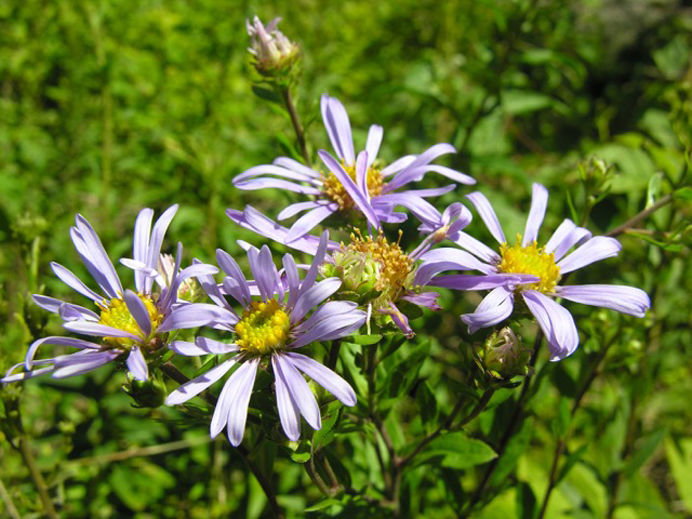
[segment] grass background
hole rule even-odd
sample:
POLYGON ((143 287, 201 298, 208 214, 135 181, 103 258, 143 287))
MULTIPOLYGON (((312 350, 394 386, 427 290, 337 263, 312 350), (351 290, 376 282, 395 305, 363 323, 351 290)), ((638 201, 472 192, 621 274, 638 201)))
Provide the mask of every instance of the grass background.
MULTIPOLYGON (((59 324, 29 303, 28 294, 37 292, 77 299, 49 271, 50 260, 84 274, 67 234, 76 212, 94 224, 113 259, 129 254, 134 217, 141 208, 182 204, 166 241, 183 241, 187 257, 212 261, 216 246, 238 254, 237 239, 261 242, 226 219, 223 209, 249 203, 273 215, 294 195, 277 191, 241 192, 232 188, 231 179, 245 169, 294 152, 289 118, 278 108, 253 95, 244 24, 247 16, 282 17, 281 29, 303 49, 302 74, 297 100, 313 150, 329 146, 319 118, 319 96, 326 92, 341 99, 349 110, 357 142, 363 143, 369 123, 386 128, 381 156, 387 161, 443 141, 456 145, 459 154, 442 162, 472 175, 496 206, 511 235, 522 227, 533 181, 543 182, 552 190, 545 228, 554 228, 564 217, 583 215, 585 193, 578 166, 593 156, 609 162, 615 173, 609 195, 594 206, 587 224, 595 234, 607 231, 668 193, 676 192, 676 202, 645 221, 646 231, 622 236, 623 254, 574 277, 580 282, 613 282, 640 286, 652 294, 653 312, 642 322, 573 304, 584 346, 573 358, 549 367, 532 401, 532 434, 482 514, 530 517, 530 499, 542 496, 557 431, 555 422, 609 331, 618 337, 570 430, 567 453, 581 452, 551 501, 551 517, 604 517, 613 505, 615 517, 685 517, 692 513, 692 433, 689 312, 688 209, 683 188, 689 166, 691 117, 690 12, 684 2, 668 0, 448 1, 248 2, 131 0, 58 2, 8 0, 0 5, 0 370, 20 361, 28 344, 39 336, 61 333, 59 324)), ((122 378, 104 369, 92 375, 60 382, 44 379, 0 389, 6 402, 21 398, 23 422, 53 496, 66 517, 188 517, 261 516, 266 502, 260 489, 227 444, 205 442, 206 424, 187 421, 174 409, 135 410, 120 389, 122 378), (167 445, 143 456, 138 448, 167 445)), ((40 504, 21 458, 0 435, 1 479, 16 507, 27 516, 40 516, 40 504)), ((274 469, 281 504, 297 516, 321 498, 298 465, 279 454, 274 469)), ((418 327, 440 330, 430 359, 458 349, 466 336, 455 315, 469 310, 472 299, 446 293, 447 314, 417 320, 418 327)), ((443 483, 421 480, 418 496, 409 496, 409 512, 454 517, 459 503, 443 483)), ((423 367, 429 382, 464 377, 428 361, 423 367)), ((491 443, 497 428, 487 418, 476 427, 491 443)), ((469 471, 455 477, 468 492, 477 474, 469 471)), ((368 458, 354 459, 351 472, 368 474, 368 458)), ((440 208, 469 191, 462 187, 440 200, 440 208)), ((492 416, 501 425, 504 407, 499 402, 492 416)), ((430 174, 424 184, 439 187, 444 181, 430 174)), ((399 415, 400 427, 409 432, 416 428, 399 415)))

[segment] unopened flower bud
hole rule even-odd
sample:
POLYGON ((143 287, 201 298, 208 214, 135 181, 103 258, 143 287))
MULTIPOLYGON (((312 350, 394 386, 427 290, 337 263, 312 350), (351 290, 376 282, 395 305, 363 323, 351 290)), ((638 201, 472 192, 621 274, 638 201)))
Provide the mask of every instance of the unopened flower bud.
POLYGON ((135 400, 138 407, 146 407, 155 408, 163 405, 167 392, 162 382, 155 379, 150 379, 145 381, 132 380, 128 386, 124 387, 126 393, 135 400))
POLYGON ((380 276, 381 264, 373 258, 371 254, 355 251, 335 252, 333 264, 325 264, 322 268, 323 275, 330 277, 337 277, 342 280, 341 291, 352 293, 363 302, 373 299, 378 296, 380 292, 375 288, 380 276))
POLYGON ((498 378, 508 378, 519 375, 526 375, 527 367, 531 354, 531 349, 524 346, 514 333, 511 328, 506 327, 491 334, 485 342, 482 353, 484 366, 492 375, 498 378))
MULTIPOLYGON (((194 278, 191 277, 184 280, 179 287, 177 297, 188 302, 196 302, 202 298, 203 292, 199 284, 194 278)), ((166 287, 170 287, 172 281, 176 273, 174 272, 175 264, 175 259, 170 254, 161 254, 159 257, 158 270, 162 276, 166 287)))
POLYGON ((298 45, 291 41, 277 28, 280 18, 276 18, 265 26, 256 15, 252 21, 246 21, 247 30, 251 40, 251 45, 248 50, 253 56, 253 63, 257 71, 264 76, 282 75, 289 72, 298 59, 300 54, 298 45))

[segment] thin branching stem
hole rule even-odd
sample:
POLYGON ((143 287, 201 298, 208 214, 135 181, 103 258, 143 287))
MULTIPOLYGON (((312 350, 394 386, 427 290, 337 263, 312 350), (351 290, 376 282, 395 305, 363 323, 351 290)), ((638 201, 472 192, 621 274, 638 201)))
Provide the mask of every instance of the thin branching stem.
POLYGON ((300 152, 306 165, 310 166, 310 157, 308 152, 304 129, 300 121, 291 93, 290 87, 281 87, 281 96, 292 123, 300 152))

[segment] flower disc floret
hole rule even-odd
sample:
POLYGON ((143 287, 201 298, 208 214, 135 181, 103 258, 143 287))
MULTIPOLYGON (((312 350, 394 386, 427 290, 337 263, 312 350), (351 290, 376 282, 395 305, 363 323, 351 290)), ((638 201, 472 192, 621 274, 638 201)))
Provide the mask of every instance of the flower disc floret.
MULTIPOLYGON (((97 304, 101 310, 99 324, 125 331, 141 337, 143 333, 134 317, 133 317, 124 300, 120 298, 114 298, 107 301, 98 302, 97 304)), ((149 315, 152 325, 152 336, 157 328, 162 321, 164 316, 158 310, 151 296, 139 293, 137 295, 144 305, 149 315)), ((129 349, 138 344, 135 340, 129 338, 119 337, 104 337, 103 339, 106 344, 113 347, 123 347, 129 349)), ((146 341, 146 337, 142 337, 142 342, 146 341)))
POLYGON ((553 253, 547 253, 544 247, 539 247, 535 241, 526 246, 521 246, 522 236, 518 234, 516 244, 512 246, 506 243, 500 245, 501 260, 498 265, 498 270, 503 273, 522 274, 528 274, 540 278, 539 282, 531 284, 520 285, 519 290, 534 290, 544 293, 553 293, 557 284, 561 278, 560 269, 557 265, 553 253))
MULTIPOLYGON (((353 209, 355 204, 353 200, 340 180, 331 171, 321 177, 323 184, 322 189, 324 193, 328 198, 337 203, 341 211, 353 209)), ((370 197, 376 197, 381 194, 384 186, 383 176, 378 168, 374 166, 370 166, 367 170, 366 175, 366 184, 370 197)), ((342 162, 343 168, 352 180, 356 181, 356 170, 355 165, 348 165, 342 162)))
POLYGON ((237 344, 241 351, 254 355, 263 355, 283 349, 289 337, 290 323, 289 315, 275 299, 267 301, 254 301, 245 309, 240 320, 235 326, 235 331, 237 335, 237 344))
POLYGON ((374 288, 381 293, 382 302, 386 304, 397 299, 410 285, 413 260, 403 252, 398 243, 389 241, 381 234, 374 238, 370 236, 364 237, 351 234, 351 243, 344 248, 345 254, 359 253, 381 265, 374 288))

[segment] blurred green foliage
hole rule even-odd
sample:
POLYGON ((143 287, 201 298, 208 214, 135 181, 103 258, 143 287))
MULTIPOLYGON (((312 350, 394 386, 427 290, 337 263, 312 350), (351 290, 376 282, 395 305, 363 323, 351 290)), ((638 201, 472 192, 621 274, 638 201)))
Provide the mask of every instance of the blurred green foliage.
MULTIPOLYGON (((690 162, 692 118, 691 15, 684 2, 671 0, 434 1, 257 2, 131 0, 54 2, 8 0, 0 4, 0 369, 21 361, 27 345, 38 336, 60 333, 60 325, 30 303, 29 293, 74 297, 50 272, 49 261, 57 261, 84 275, 67 233, 76 212, 89 218, 113 259, 129 254, 134 217, 142 207, 182 206, 168 234, 168 247, 183 241, 187 257, 211 261, 216 247, 239 253, 235 240, 260 241, 227 221, 223 209, 251 204, 272 214, 293 195, 276 191, 241 192, 231 187, 232 176, 283 153, 297 155, 288 118, 279 108, 253 95, 244 18, 282 16, 281 30, 302 46, 303 61, 298 103, 313 151, 328 145, 319 117, 319 95, 326 92, 341 99, 349 110, 357 142, 363 143, 369 123, 385 126, 384 159, 417 152, 436 142, 452 142, 460 152, 446 163, 476 177, 512 236, 523 224, 533 180, 551 188, 546 229, 570 216, 602 234, 670 193, 676 200, 622 236, 623 254, 574 276, 581 282, 623 283, 642 287, 652 296, 653 310, 643 325, 613 312, 572 305, 581 332, 582 348, 562 364, 542 364, 526 419, 489 482, 477 517, 536 517, 546 485, 555 443, 565 437, 563 469, 547 517, 685 517, 692 513, 692 410, 692 339, 689 328, 689 188, 684 189, 690 162), (606 356, 577 414, 568 411, 599 355, 606 356), (607 197, 603 193, 594 157, 606 162, 613 175, 607 197)), ((72 380, 41 379, 0 389, 0 420, 8 420, 12 402, 20 401, 23 424, 57 509, 66 517, 259 517, 267 513, 264 494, 235 451, 222 440, 207 442, 207 425, 170 408, 134 409, 121 387, 124 379, 106 369, 72 380)), ((437 332, 400 349, 379 364, 377 389, 357 379, 358 348, 345 345, 344 368, 360 391, 382 391, 379 410, 396 449, 403 451, 463 394, 468 365, 460 362, 468 336, 457 318, 478 296, 444 293, 445 313, 427 314, 416 323, 437 332)), ((301 517, 309 506, 318 514, 370 517, 384 512, 371 504, 382 484, 370 424, 343 430, 335 410, 313 439, 353 496, 325 500, 302 469, 311 452, 270 449, 247 442, 254 460, 272 477, 287 515, 301 517)), ((512 414, 514 392, 505 388, 492 397, 491 409, 459 436, 441 438, 430 444, 401 487, 402 516, 456 517, 478 483, 512 414)), ((23 459, 0 435, 2 506, 15 508, 25 517, 41 516, 41 506, 23 459)), ((441 199, 440 208, 469 192, 461 187, 441 199)), ((429 174, 428 185, 443 185, 429 174)))

